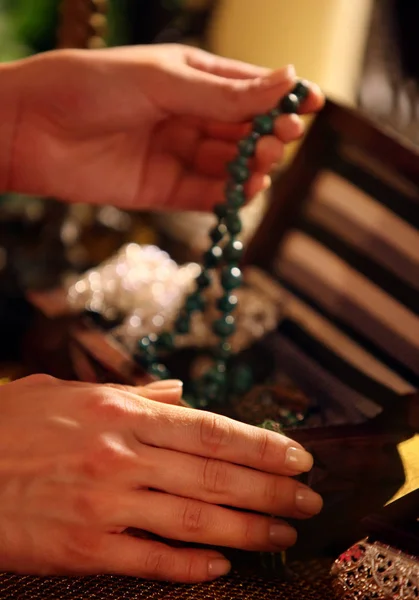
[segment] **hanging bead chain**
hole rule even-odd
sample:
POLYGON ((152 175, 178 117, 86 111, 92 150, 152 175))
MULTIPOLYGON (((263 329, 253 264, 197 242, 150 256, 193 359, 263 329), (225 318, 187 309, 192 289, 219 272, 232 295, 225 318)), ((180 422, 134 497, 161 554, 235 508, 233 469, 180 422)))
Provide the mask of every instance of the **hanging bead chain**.
POLYGON ((69 48, 98 49, 106 47, 106 40, 108 20, 107 15, 109 7, 108 0, 62 0, 60 6, 60 12, 61 16, 58 34, 58 48, 69 48))
MULTIPOLYGON (((255 154, 257 144, 261 138, 273 134, 275 119, 282 114, 297 113, 302 102, 307 97, 309 90, 305 82, 298 82, 293 91, 282 99, 276 108, 266 114, 260 115, 254 119, 251 133, 238 142, 238 155, 228 166, 229 179, 225 191, 225 202, 215 206, 214 211, 219 223, 208 233, 212 244, 203 256, 203 267, 201 273, 197 278, 195 290, 187 297, 184 305, 174 324, 174 330, 149 335, 139 340, 136 358, 149 374, 158 379, 169 379, 169 372, 161 360, 161 355, 174 350, 176 337, 189 333, 191 314, 205 311, 205 300, 203 293, 212 283, 211 271, 222 266, 220 277, 223 293, 216 302, 216 307, 220 313, 220 317, 213 322, 212 329, 219 341, 213 352, 214 364, 210 370, 194 383, 195 401, 203 400, 205 402, 216 401, 230 393, 237 393, 247 388, 246 383, 234 381, 227 372, 226 366, 231 354, 229 339, 235 331, 234 311, 237 306, 237 297, 234 292, 242 283, 242 273, 239 267, 243 252, 243 244, 237 237, 242 229, 242 223, 238 211, 246 202, 245 185, 251 175, 249 164, 255 154)), ((239 379, 249 379, 248 373, 242 370, 239 379)))

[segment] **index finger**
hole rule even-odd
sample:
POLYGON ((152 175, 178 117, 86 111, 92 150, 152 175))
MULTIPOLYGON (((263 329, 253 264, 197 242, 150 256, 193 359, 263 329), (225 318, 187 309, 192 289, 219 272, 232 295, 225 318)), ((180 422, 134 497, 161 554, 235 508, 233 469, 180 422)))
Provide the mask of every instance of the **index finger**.
POLYGON ((251 64, 241 61, 215 55, 207 52, 201 49, 189 47, 185 49, 188 64, 192 67, 205 72, 227 78, 240 79, 249 79, 263 77, 271 73, 271 69, 266 68, 251 64))
POLYGON ((299 110, 299 114, 307 114, 317 112, 322 109, 325 101, 325 97, 320 88, 317 84, 310 82, 304 82, 307 84, 309 91, 307 98, 302 102, 299 110))
MULTIPOLYGON (((232 142, 236 142, 250 133, 252 126, 251 122, 240 123, 209 120, 201 121, 197 120, 193 124, 200 129, 204 135, 213 138, 232 142)), ((307 97, 301 103, 298 114, 302 115, 315 113, 321 110, 324 104, 325 99, 323 94, 318 86, 311 82, 305 82, 309 91, 307 97)), ((286 118, 287 114, 282 116, 286 118)), ((282 100, 278 97, 278 101, 282 100)))
POLYGON ((198 410, 166 405, 151 405, 147 404, 134 425, 136 438, 145 444, 209 458, 213 458, 275 474, 290 476, 309 471, 313 465, 313 458, 301 445, 281 434, 244 424, 222 416, 198 410))

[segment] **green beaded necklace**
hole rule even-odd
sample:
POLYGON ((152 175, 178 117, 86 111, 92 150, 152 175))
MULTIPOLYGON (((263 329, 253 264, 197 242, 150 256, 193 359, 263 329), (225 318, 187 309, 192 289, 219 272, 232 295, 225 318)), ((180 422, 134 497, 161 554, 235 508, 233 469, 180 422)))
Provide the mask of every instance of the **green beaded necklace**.
POLYGON ((176 337, 189 333, 191 313, 205 311, 204 290, 208 288, 212 282, 211 271, 222 266, 220 277, 223 293, 216 303, 216 307, 220 312, 220 317, 213 322, 212 329, 220 341, 213 351, 214 364, 211 369, 198 380, 194 382, 187 400, 191 405, 203 408, 211 402, 223 402, 231 395, 238 395, 247 391, 253 384, 252 375, 248 368, 242 366, 234 372, 227 371, 227 363, 231 354, 231 347, 228 340, 235 331, 234 311, 237 306, 237 297, 233 292, 242 285, 242 273, 239 267, 243 252, 243 244, 235 237, 242 231, 242 223, 238 211, 246 202, 244 186, 251 174, 249 166, 250 159, 254 156, 258 142, 262 137, 273 134, 275 119, 282 114, 297 113, 301 103, 308 97, 309 87, 303 82, 298 82, 293 91, 282 99, 276 108, 266 114, 257 116, 253 121, 252 133, 238 142, 238 156, 227 166, 230 177, 225 190, 225 202, 215 206, 214 211, 219 223, 210 231, 211 247, 204 253, 202 270, 196 281, 196 288, 186 299, 183 307, 174 325, 174 330, 148 335, 139 341, 136 359, 151 376, 158 379, 166 379, 170 377, 168 370, 161 360, 161 355, 174 350, 176 337))

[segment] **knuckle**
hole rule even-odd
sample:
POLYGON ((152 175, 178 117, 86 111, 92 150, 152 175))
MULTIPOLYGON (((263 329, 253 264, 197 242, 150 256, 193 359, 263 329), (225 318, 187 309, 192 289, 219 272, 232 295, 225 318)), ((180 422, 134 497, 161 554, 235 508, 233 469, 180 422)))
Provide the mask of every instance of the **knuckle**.
POLYGON ((257 537, 256 535, 257 525, 256 520, 260 521, 253 515, 248 514, 243 516, 243 526, 241 529, 241 547, 244 549, 252 549, 257 546, 256 541, 257 537))
POLYGON ((184 45, 179 43, 173 42, 169 44, 169 49, 170 47, 171 52, 176 52, 181 55, 184 56, 186 52, 184 51, 187 50, 184 45))
POLYGON ((232 424, 226 419, 218 415, 206 413, 206 415, 202 415, 199 424, 199 434, 200 442, 204 447, 208 447, 215 451, 229 445, 232 439, 232 424))
POLYGON ((279 476, 271 476, 270 481, 266 483, 264 490, 265 496, 266 512, 279 516, 293 516, 296 512, 296 498, 298 482, 292 478, 279 476))
POLYGON ((99 526, 108 524, 110 520, 110 512, 109 501, 105 495, 101 494, 100 499, 93 493, 87 490, 82 490, 75 493, 73 498, 72 507, 76 522, 86 525, 94 525, 99 526))
POLYGON ((203 506, 199 502, 191 500, 186 500, 182 508, 181 520, 182 526, 184 533, 194 535, 201 532, 205 527, 203 510, 203 506))
POLYGON ((228 484, 228 472, 227 465, 220 461, 208 458, 204 462, 202 479, 204 491, 205 491, 211 494, 221 494, 225 492, 228 484))
POLYGON ((101 480, 116 474, 130 466, 132 458, 127 452, 123 452, 119 444, 115 444, 113 439, 109 439, 104 435, 99 435, 96 440, 92 442, 91 448, 80 457, 79 470, 84 477, 95 480, 101 480))
POLYGON ((50 375, 46 374, 35 374, 25 377, 23 381, 29 385, 51 385, 58 382, 58 379, 50 375))
POLYGON ((267 476, 265 484, 263 488, 262 495, 264 503, 269 510, 273 507, 278 507, 278 501, 283 494, 283 486, 281 481, 277 477, 273 476, 267 476))
POLYGON ((133 389, 133 388, 127 385, 120 384, 116 384, 108 383, 109 384, 104 384, 104 387, 110 390, 114 390, 124 392, 132 393, 133 389))
POLYGON ((198 556, 190 554, 184 557, 182 568, 182 579, 188 582, 192 582, 199 581, 206 576, 208 571, 206 567, 206 563, 198 556))
POLYGON ((171 580, 176 582, 189 583, 193 583, 201 581, 205 579, 208 573, 207 564, 207 560, 198 553, 185 549, 180 550, 168 549, 160 547, 155 547, 149 549, 144 557, 141 571, 143 576, 151 579, 162 580, 171 580))
POLYGON ((111 389, 110 386, 101 386, 89 392, 86 399, 86 408, 88 412, 93 414, 94 418, 103 421, 110 422, 121 419, 121 417, 125 417, 127 413, 127 402, 125 396, 121 393, 121 390, 111 389))
POLYGON ((144 558, 144 571, 146 576, 150 578, 156 578, 167 577, 167 575, 173 572, 174 566, 174 562, 172 556, 162 548, 150 548, 144 558))
POLYGON ((256 451, 257 458, 263 463, 267 461, 269 457, 271 444, 270 445, 270 440, 269 436, 267 432, 263 430, 259 430, 258 434, 259 434, 256 451))

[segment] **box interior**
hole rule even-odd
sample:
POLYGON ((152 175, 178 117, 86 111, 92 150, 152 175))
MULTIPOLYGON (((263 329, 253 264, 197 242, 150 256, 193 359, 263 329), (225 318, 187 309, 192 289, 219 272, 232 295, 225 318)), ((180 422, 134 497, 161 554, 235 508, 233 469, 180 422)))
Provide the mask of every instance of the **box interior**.
POLYGON ((311 129, 292 166, 274 184, 271 207, 247 254, 247 262, 267 270, 282 285, 286 298, 286 317, 281 323, 274 341, 274 352, 279 365, 310 397, 318 398, 334 412, 334 422, 359 422, 377 415, 385 408, 394 406, 401 397, 417 392, 419 387, 419 157, 413 150, 374 126, 358 114, 329 102, 311 129))

